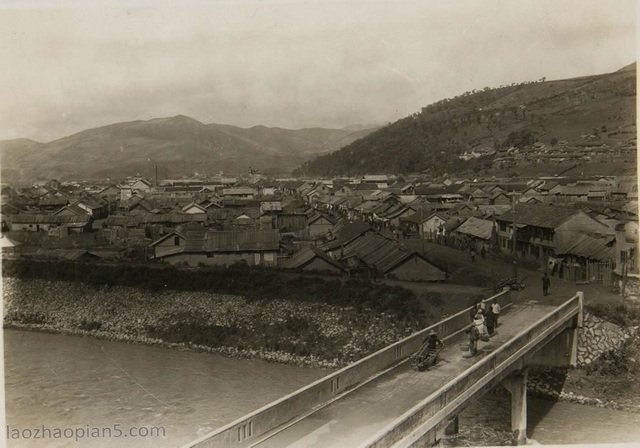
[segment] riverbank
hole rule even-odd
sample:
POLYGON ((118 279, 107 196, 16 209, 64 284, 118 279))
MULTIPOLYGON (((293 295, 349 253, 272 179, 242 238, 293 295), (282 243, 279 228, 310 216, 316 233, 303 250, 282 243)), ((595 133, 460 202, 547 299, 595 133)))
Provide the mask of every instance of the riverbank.
MULTIPOLYGON (((13 428, 29 428, 35 423, 53 427, 109 426, 116 422, 136 422, 137 426, 160 426, 166 428, 166 437, 152 439, 153 446, 160 448, 181 446, 326 375, 328 371, 183 351, 105 341, 90 338, 8 330, 4 333, 7 424, 13 428)), ((622 443, 640 440, 640 415, 582 405, 530 398, 528 402, 528 437, 545 444, 567 444, 622 443)), ((478 400, 474 400, 460 415, 460 435, 444 442, 446 446, 493 446, 510 444, 510 399, 508 395, 486 394, 478 400)), ((10 440, 7 444, 13 448, 61 448, 69 445, 65 439, 10 440)), ((83 439, 82 446, 100 448, 111 446, 107 441, 96 439, 83 439)), ((141 442, 130 438, 117 441, 118 447, 137 448, 141 442)))
MULTIPOLYGON (((77 282, 7 278, 4 283, 5 328, 95 337, 100 339, 219 354, 223 356, 330 369, 342 367, 419 329, 400 321, 392 315, 362 308, 337 306, 324 303, 272 299, 266 300, 249 300, 239 296, 192 291, 152 291, 122 286, 95 287, 77 282)), ((589 363, 573 370, 531 369, 529 390, 532 395, 549 399, 640 412, 640 340, 637 332, 620 350, 610 350, 612 342, 599 343, 605 351, 597 361, 591 359, 595 348, 580 356, 589 363)), ((621 332, 605 323, 606 332, 617 335, 621 332)), ((604 325, 590 317, 587 322, 604 325)))
POLYGON ((267 300, 248 300, 239 296, 193 291, 151 291, 121 286, 108 286, 96 287, 76 282, 4 277, 4 327, 78 335, 86 335, 103 339, 214 353, 228 356, 324 368, 336 368, 344 366, 417 330, 389 314, 362 308, 336 306, 320 303, 273 299, 267 300))
POLYGON ((583 325, 579 335, 578 368, 570 369, 537 368, 530 370, 528 389, 532 395, 549 399, 626 411, 640 414, 640 334, 638 324, 640 309, 637 304, 631 303, 626 305, 600 306, 588 306, 583 325))

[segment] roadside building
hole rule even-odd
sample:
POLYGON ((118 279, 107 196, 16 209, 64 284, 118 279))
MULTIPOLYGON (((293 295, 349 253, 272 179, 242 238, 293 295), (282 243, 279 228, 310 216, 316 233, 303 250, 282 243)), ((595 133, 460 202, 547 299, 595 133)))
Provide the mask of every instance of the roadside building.
POLYGON ((197 229, 190 227, 186 229, 178 229, 153 242, 149 247, 152 258, 162 260, 172 264, 184 264, 195 267, 200 264, 209 265, 223 265, 227 266, 240 263, 252 266, 277 266, 280 249, 280 234, 278 230, 247 230, 225 231, 211 231, 203 228, 197 229))
POLYGON ((364 275, 376 278, 382 277, 408 281, 445 281, 446 273, 435 266, 417 252, 410 250, 396 241, 376 233, 372 233, 361 237, 347 246, 341 254, 340 261, 351 275, 364 275))
POLYGON ((493 247, 496 239, 496 234, 494 228, 494 223, 491 221, 473 217, 470 217, 465 221, 453 232, 454 236, 460 240, 461 246, 465 247, 469 249, 473 249, 479 254, 483 248, 488 251, 493 247))
POLYGON ((543 266, 548 267, 552 265, 553 272, 558 272, 559 261, 557 259, 559 249, 565 254, 570 252, 569 248, 576 246, 578 236, 599 235, 611 235, 611 228, 593 218, 583 211, 572 207, 522 204, 516 204, 515 209, 510 210, 496 218, 498 237, 498 244, 501 250, 506 253, 513 253, 514 231, 514 224, 516 229, 516 240, 515 252, 518 257, 537 261, 543 266))
POLYGON ((442 213, 432 213, 422 220, 420 225, 423 238, 432 241, 437 239, 439 235, 443 235, 442 226, 449 218, 448 216, 442 213))
POLYGON ((614 275, 614 281, 620 290, 625 290, 625 294, 639 296, 640 294, 640 271, 638 261, 639 242, 638 235, 638 231, 639 225, 637 220, 627 220, 619 223, 615 228, 615 237, 614 260, 615 264, 614 275))

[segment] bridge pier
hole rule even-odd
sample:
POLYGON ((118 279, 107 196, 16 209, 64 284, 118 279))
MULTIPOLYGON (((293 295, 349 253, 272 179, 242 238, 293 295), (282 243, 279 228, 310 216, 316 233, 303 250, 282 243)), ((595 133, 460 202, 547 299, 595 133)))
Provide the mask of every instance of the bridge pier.
POLYGON ((511 395, 511 427, 516 445, 525 445, 527 436, 527 385, 528 369, 526 368, 520 371, 515 372, 504 379, 503 383, 511 395))
POLYGON ((449 423, 446 427, 445 430, 445 435, 449 436, 456 435, 459 433, 459 417, 457 414, 449 423))

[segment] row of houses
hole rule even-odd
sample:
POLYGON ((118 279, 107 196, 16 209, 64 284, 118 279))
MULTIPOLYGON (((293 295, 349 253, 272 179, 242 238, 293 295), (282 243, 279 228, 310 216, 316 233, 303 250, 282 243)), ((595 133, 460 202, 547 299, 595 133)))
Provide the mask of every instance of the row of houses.
POLYGON ((215 231, 196 225, 183 226, 153 242, 149 247, 150 258, 173 264, 195 266, 244 264, 251 266, 279 267, 305 271, 318 271, 344 275, 365 276, 375 278, 391 278, 410 281, 444 281, 447 274, 415 251, 409 249, 400 242, 384 235, 362 221, 348 222, 342 221, 330 227, 319 239, 304 245, 291 254, 283 247, 282 236, 278 230, 232 231, 215 231))
MULTIPOLYGON (((46 232, 52 235, 63 236, 85 232, 96 232, 114 244, 134 238, 140 241, 171 241, 190 241, 189 247, 200 252, 198 263, 210 263, 213 256, 207 256, 221 251, 207 234, 214 232, 227 232, 231 241, 238 241, 242 233, 255 243, 273 241, 273 232, 292 238, 316 253, 321 250, 345 271, 364 269, 360 263, 386 273, 385 264, 359 256, 357 264, 344 253, 336 255, 335 248, 324 248, 320 241, 331 237, 342 223, 362 222, 387 240, 370 239, 368 243, 379 248, 382 255, 391 247, 387 241, 398 243, 404 238, 418 236, 462 248, 504 252, 548 266, 550 259, 554 266, 573 265, 610 261, 613 271, 635 267, 637 239, 630 223, 637 219, 637 204, 631 184, 623 179, 598 179, 587 182, 558 179, 539 179, 526 182, 454 182, 446 180, 441 183, 394 181, 385 175, 356 181, 271 181, 263 179, 251 184, 204 185, 196 182, 174 183, 154 187, 147 181, 137 180, 125 185, 75 193, 73 203, 69 199, 73 193, 66 187, 53 184, 48 186, 46 194, 18 209, 7 217, 4 202, 12 193, 3 190, 3 222, 12 231, 46 232), (624 191, 624 201, 553 201, 556 205, 548 205, 545 198, 572 197, 578 189, 601 192, 609 198, 624 191), (174 235, 174 230, 192 225, 204 229, 204 240, 184 234, 174 235), (122 201, 122 189, 132 192, 122 201), (183 194, 180 201, 165 196, 183 194)), ((267 250, 278 252, 265 258, 263 253, 249 264, 280 265, 292 254, 280 247, 267 250)), ((171 256, 173 260, 193 262, 179 243, 171 256)), ((315 257, 307 251, 306 257, 315 257)))

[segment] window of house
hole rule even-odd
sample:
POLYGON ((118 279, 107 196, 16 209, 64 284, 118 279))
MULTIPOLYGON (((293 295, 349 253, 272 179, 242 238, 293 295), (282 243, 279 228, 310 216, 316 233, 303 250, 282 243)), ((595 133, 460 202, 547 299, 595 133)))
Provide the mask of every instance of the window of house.
POLYGON ((174 245, 178 246, 179 244, 180 246, 180 237, 176 236, 174 238, 174 245))

